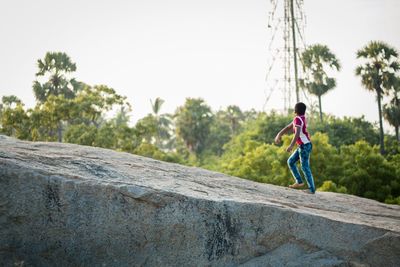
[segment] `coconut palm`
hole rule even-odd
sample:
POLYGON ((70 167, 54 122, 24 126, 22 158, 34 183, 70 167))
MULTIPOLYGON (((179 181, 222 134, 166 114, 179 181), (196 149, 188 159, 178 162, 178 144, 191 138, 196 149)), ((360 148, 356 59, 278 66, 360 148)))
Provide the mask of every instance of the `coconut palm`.
POLYGON ((381 154, 385 154, 384 145, 384 136, 382 118, 382 111, 381 102, 384 95, 389 93, 394 88, 396 81, 396 73, 400 68, 400 64, 398 60, 398 53, 396 49, 381 41, 372 41, 361 49, 357 51, 357 59, 361 58, 365 60, 364 64, 357 67, 355 72, 357 76, 360 76, 362 84, 367 90, 374 91, 377 96, 380 133, 380 150, 381 154))
POLYGON ((160 115, 159 113, 164 102, 164 100, 158 97, 157 97, 154 102, 150 100, 155 120, 157 133, 156 134, 156 146, 160 148, 162 148, 162 144, 161 140, 164 139, 169 139, 171 136, 170 132, 171 118, 166 114, 164 114, 160 115))
POLYGON ((328 76, 326 72, 328 68, 339 71, 341 67, 339 61, 333 53, 329 49, 326 45, 316 44, 308 47, 302 54, 301 60, 303 66, 303 70, 305 74, 305 78, 299 80, 301 87, 307 90, 312 94, 318 96, 319 106, 320 120, 323 120, 322 114, 322 110, 321 97, 330 90, 336 86, 336 80, 328 76))

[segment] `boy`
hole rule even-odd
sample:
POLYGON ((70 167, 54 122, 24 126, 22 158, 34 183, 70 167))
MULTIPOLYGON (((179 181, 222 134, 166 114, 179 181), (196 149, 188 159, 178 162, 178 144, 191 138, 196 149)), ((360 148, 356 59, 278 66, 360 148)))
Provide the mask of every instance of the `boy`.
POLYGON ((313 194, 315 193, 315 189, 314 180, 311 171, 309 163, 310 154, 312 150, 312 145, 309 134, 306 129, 306 120, 305 116, 306 106, 304 103, 300 102, 295 105, 295 110, 296 116, 292 122, 280 131, 277 135, 275 139, 275 143, 281 143, 281 136, 292 129, 295 134, 289 146, 286 150, 287 152, 291 152, 296 142, 298 147, 294 152, 289 158, 287 162, 292 174, 295 179, 295 183, 288 186, 291 188, 301 188, 304 184, 301 177, 297 167, 296 162, 300 159, 301 164, 301 168, 303 172, 307 182, 309 190, 305 190, 305 192, 313 194))

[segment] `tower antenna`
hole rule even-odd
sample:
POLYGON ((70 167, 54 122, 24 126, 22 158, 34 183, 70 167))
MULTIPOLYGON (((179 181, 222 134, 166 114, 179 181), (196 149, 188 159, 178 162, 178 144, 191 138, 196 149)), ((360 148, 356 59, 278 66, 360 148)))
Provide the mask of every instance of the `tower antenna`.
MULTIPOLYGON (((304 0, 270 0, 271 8, 268 19, 268 28, 270 39, 268 45, 268 64, 267 69, 266 82, 264 110, 266 110, 268 102, 273 94, 279 93, 283 101, 283 109, 287 112, 292 106, 293 101, 298 102, 302 100, 302 95, 300 94, 299 79, 302 75, 301 70, 298 65, 300 52, 305 49, 304 31, 306 23, 306 18, 303 10, 304 0)), ((308 100, 305 91, 303 90, 304 97, 308 100)))

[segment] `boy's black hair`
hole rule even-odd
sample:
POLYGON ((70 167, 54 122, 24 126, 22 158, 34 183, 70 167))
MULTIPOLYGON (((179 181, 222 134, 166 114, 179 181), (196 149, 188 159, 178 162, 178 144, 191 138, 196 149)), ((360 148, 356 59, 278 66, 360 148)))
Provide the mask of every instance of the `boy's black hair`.
POLYGON ((306 110, 306 105, 304 103, 300 102, 298 102, 295 106, 295 113, 299 115, 304 115, 306 110))

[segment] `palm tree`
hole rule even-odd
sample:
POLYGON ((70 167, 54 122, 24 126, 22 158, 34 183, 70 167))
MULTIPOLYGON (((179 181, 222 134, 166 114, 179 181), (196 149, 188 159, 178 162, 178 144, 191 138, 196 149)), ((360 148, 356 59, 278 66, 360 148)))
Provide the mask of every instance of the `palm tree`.
POLYGON ((400 90, 400 78, 398 77, 397 76, 396 81, 394 87, 394 96, 392 100, 390 101, 390 105, 385 104, 383 108, 383 115, 384 117, 389 123, 391 125, 395 128, 396 140, 400 142, 399 136, 400 118, 400 100, 398 94, 400 90))
POLYGON ((162 148, 162 144, 161 139, 168 139, 170 138, 169 127, 171 123, 171 120, 169 116, 164 114, 163 115, 159 115, 159 113, 164 102, 164 100, 158 97, 157 97, 154 102, 150 100, 152 108, 153 113, 155 118, 157 131, 156 142, 156 146, 160 148, 162 148))
POLYGON ((341 67, 339 62, 335 55, 332 53, 326 45, 316 44, 307 48, 302 54, 301 59, 305 75, 305 79, 300 79, 299 82, 301 87, 306 89, 312 94, 318 96, 319 106, 320 120, 323 121, 322 113, 321 96, 323 95, 336 86, 336 80, 328 76, 326 72, 327 66, 331 69, 335 69, 339 71, 341 67))
POLYGON ((365 59, 365 63, 357 67, 355 73, 356 75, 361 77, 362 85, 368 90, 375 91, 377 96, 379 120, 380 132, 380 150, 381 154, 385 154, 384 145, 384 136, 382 118, 382 113, 381 102, 384 95, 389 93, 394 87, 396 80, 396 72, 400 69, 400 64, 398 61, 398 53, 396 49, 381 41, 372 41, 361 49, 357 51, 357 58, 361 58, 365 59))
POLYGON ((70 58, 66 53, 60 52, 47 52, 43 60, 41 59, 37 60, 39 70, 36 74, 37 77, 42 76, 48 75, 48 81, 43 84, 36 80, 33 85, 33 89, 36 99, 41 103, 45 102, 47 98, 51 95, 56 95, 54 96, 62 95, 66 98, 74 98, 76 91, 80 89, 80 83, 73 79, 67 79, 66 74, 76 71, 76 64, 72 62, 70 58))
MULTIPOLYGON (((42 76, 48 76, 48 80, 43 84, 36 80, 33 84, 33 90, 37 101, 41 104, 45 103, 48 98, 52 95, 57 96, 61 95, 68 99, 74 98, 78 90, 82 89, 82 83, 77 82, 75 79, 67 79, 66 74, 76 71, 76 64, 72 62, 70 58, 66 53, 60 52, 47 52, 43 60, 39 59, 37 63, 39 70, 36 74, 37 77, 42 76)), ((57 125, 58 141, 62 142, 63 121, 59 120, 57 125)))

